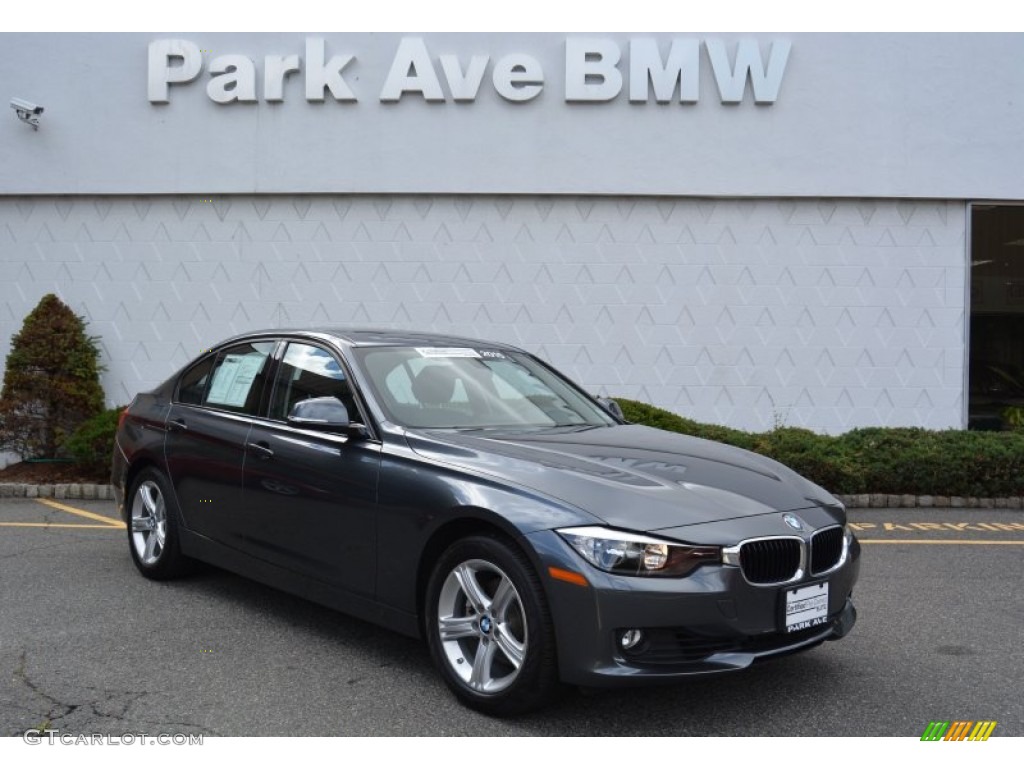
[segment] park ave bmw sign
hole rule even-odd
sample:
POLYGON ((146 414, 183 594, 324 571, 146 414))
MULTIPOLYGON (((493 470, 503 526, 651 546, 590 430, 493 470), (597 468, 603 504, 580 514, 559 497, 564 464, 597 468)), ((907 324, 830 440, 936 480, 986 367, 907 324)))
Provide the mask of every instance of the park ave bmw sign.
MULTIPOLYGON (((154 104, 170 103, 174 86, 187 87, 207 73, 206 94, 215 103, 284 102, 285 82, 291 77, 304 77, 305 101, 354 103, 368 97, 390 104, 411 96, 435 103, 475 101, 486 81, 502 99, 512 103, 528 103, 542 93, 549 80, 539 58, 523 52, 504 53, 495 59, 486 54, 460 56, 444 51, 432 51, 422 37, 402 36, 388 69, 376 85, 371 77, 352 76, 360 68, 357 53, 350 50, 329 50, 325 39, 311 36, 305 40, 304 58, 297 53, 264 56, 260 72, 255 59, 245 54, 221 54, 206 62, 199 46, 185 39, 161 39, 150 42, 148 54, 148 100, 154 104), (357 93, 355 85, 371 90, 357 93)), ((569 37, 565 39, 563 97, 566 102, 610 102, 625 93, 633 104, 646 102, 696 104, 701 98, 701 67, 709 66, 721 104, 739 104, 744 98, 748 81, 755 104, 773 104, 777 99, 791 48, 789 40, 774 40, 763 49, 756 39, 742 39, 732 44, 720 39, 675 38, 666 43, 647 37, 630 38, 626 47, 607 37, 569 37)))

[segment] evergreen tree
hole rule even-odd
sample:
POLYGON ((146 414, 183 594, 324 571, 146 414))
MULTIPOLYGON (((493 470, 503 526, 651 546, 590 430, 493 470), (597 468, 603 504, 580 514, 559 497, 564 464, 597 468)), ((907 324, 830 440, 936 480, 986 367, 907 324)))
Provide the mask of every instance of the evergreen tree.
POLYGON ((86 335, 86 322, 55 295, 47 294, 27 317, 19 333, 13 336, 0 395, 0 447, 14 451, 24 458, 54 457, 59 447, 80 424, 103 410, 104 400, 99 374, 103 369, 98 360, 97 338, 86 335))

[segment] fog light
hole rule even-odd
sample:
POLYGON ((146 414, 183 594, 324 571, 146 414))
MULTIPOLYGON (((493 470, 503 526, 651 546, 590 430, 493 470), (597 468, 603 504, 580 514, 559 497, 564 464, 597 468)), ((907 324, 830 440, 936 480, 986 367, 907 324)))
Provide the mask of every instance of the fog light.
POLYGON ((639 629, 630 629, 623 631, 620 637, 620 644, 623 650, 630 650, 637 646, 643 639, 643 632, 639 629))

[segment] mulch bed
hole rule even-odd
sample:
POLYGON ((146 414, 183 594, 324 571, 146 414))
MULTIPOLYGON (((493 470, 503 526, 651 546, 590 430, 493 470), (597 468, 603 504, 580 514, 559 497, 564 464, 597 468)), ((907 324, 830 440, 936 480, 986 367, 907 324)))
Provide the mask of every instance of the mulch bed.
POLYGON ((0 483, 19 483, 43 485, 70 483, 95 483, 104 484, 110 482, 109 471, 90 470, 86 467, 72 463, 39 463, 21 462, 0 470, 0 483))

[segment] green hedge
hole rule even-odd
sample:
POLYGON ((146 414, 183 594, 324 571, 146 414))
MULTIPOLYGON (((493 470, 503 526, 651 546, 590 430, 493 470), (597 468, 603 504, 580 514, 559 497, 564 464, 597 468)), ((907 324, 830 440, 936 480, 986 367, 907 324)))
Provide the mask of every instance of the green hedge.
POLYGON ((871 493, 991 497, 1024 496, 1024 432, 982 432, 955 430, 933 431, 914 428, 861 428, 836 436, 820 435, 805 429, 782 427, 763 433, 754 433, 696 422, 644 403, 617 398, 627 419, 632 422, 727 443, 765 455, 777 460, 834 493, 847 494, 871 493))
POLYGON ((101 412, 81 424, 63 445, 64 450, 85 470, 96 473, 109 472, 114 448, 116 431, 120 415, 126 406, 119 406, 101 412))

